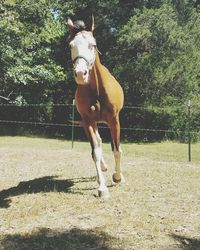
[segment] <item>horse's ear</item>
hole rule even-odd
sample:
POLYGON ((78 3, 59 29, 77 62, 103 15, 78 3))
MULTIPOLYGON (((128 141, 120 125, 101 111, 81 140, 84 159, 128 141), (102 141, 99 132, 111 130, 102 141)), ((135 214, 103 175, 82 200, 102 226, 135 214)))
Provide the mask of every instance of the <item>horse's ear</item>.
POLYGON ((90 19, 89 24, 87 30, 93 32, 94 30, 94 16, 92 15, 90 19))
POLYGON ((70 31, 72 32, 74 28, 74 26, 73 21, 69 18, 68 17, 67 24, 67 25, 70 31))

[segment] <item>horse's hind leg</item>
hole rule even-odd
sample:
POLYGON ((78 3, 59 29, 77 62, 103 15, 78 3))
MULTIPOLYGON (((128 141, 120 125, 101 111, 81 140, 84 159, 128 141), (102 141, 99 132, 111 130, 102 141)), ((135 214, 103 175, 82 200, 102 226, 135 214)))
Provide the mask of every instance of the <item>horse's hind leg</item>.
POLYGON ((119 117, 117 116, 113 118, 109 125, 110 125, 111 135, 112 139, 111 143, 112 149, 114 155, 115 161, 115 172, 113 175, 113 179, 114 183, 126 182, 125 181, 125 180, 122 173, 121 160, 122 151, 120 147, 120 128, 119 117))

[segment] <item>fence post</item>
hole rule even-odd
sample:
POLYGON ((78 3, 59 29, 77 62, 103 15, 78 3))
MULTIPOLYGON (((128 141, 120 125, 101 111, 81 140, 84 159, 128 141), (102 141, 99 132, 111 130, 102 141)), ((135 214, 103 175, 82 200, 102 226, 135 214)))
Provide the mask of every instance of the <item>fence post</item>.
POLYGON ((190 132, 191 128, 191 102, 189 99, 188 104, 188 161, 191 162, 191 130, 190 132))
POLYGON ((71 134, 72 146, 72 150, 74 146, 74 122, 75 108, 75 99, 73 99, 72 108, 72 130, 71 134))

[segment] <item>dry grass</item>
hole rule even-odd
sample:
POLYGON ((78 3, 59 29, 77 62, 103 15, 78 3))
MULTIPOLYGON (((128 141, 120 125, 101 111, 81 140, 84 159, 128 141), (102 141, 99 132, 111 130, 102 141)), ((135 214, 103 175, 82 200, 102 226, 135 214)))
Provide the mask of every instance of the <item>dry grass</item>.
MULTIPOLYGON (((54 250, 77 249, 102 249, 106 250, 119 249, 171 249, 200 249, 200 194, 199 190, 200 168, 198 161, 200 144, 193 145, 197 153, 193 155, 196 163, 188 164, 187 160, 187 146, 174 143, 165 143, 144 145, 128 144, 123 146, 124 155, 123 159, 124 171, 127 183, 116 187, 109 187, 111 197, 108 201, 103 201, 97 198, 97 184, 95 178, 96 173, 90 155, 90 149, 88 143, 75 142, 75 148, 71 151, 71 143, 66 141, 45 139, 18 137, 0 137, 0 250, 33 250, 50 249, 54 250)), ((111 167, 106 174, 107 184, 111 185, 110 179, 113 169, 113 159, 109 145, 104 145, 105 157, 111 167)))

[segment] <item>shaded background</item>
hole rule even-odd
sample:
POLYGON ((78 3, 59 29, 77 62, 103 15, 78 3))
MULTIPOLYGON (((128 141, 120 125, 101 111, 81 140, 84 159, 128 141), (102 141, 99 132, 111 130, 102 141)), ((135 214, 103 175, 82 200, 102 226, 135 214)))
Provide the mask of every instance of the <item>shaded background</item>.
MULTIPOLYGON (((66 25, 67 18, 82 19, 87 23, 92 13, 95 17, 95 30, 94 35, 97 40, 98 48, 102 53, 101 58, 102 62, 120 82, 125 93, 125 105, 132 108, 122 110, 121 115, 122 127, 138 129, 131 132, 122 132, 124 140, 158 140, 166 138, 166 133, 159 130, 176 131, 183 131, 187 134, 188 126, 188 101, 191 100, 191 117, 190 124, 193 135, 193 140, 199 140, 200 117, 200 13, 199 1, 180 0, 176 1, 171 0, 141 1, 116 0, 112 1, 85 1, 17 0, 1 1, 0 9, 0 120, 22 121, 26 122, 67 123, 71 116, 71 107, 54 104, 72 104, 76 87, 72 75, 72 68, 68 44, 70 35, 66 25), (145 129, 158 130, 157 133, 150 131, 142 131, 145 129), (9 103, 17 104, 17 106, 3 106, 9 103), (29 104, 38 104, 33 107, 29 104)), ((8 134, 31 133, 61 136, 70 136, 68 129, 56 126, 48 128, 43 126, 31 126, 0 122, 0 134, 8 134)), ((77 129, 76 134, 79 139, 84 138, 82 130, 77 129)), ((179 133, 178 140, 186 140, 187 136, 179 133)), ((178 139, 171 133, 167 136, 171 139, 178 139)), ((105 138, 109 139, 109 134, 105 132, 105 138)))

